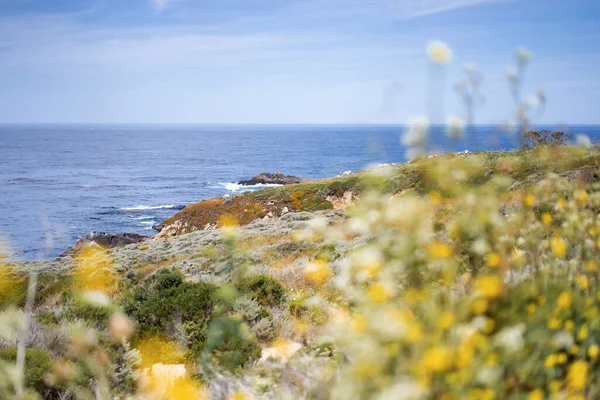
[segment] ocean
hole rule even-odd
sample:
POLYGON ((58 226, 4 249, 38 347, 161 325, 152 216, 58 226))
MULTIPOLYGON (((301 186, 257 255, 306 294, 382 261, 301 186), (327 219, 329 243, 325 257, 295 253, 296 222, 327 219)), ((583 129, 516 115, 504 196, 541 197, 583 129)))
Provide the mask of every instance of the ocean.
MULTIPOLYGON (((406 162, 405 149, 400 142, 402 126, 278 125, 229 126, 187 125, 0 125, 0 238, 24 261, 56 256, 88 231, 131 232, 149 235, 155 234, 151 227, 191 203, 243 189, 235 183, 263 172, 279 172, 314 179, 335 176, 345 171, 355 171, 380 163, 406 162)), ((479 150, 511 149, 516 147, 514 137, 493 126, 477 127, 476 143, 479 150)), ((467 141, 451 142, 445 136, 442 127, 433 127, 430 139, 431 147, 444 151, 473 150, 467 141)), ((600 141, 600 126, 570 126, 569 133, 586 133, 594 141, 600 141)))

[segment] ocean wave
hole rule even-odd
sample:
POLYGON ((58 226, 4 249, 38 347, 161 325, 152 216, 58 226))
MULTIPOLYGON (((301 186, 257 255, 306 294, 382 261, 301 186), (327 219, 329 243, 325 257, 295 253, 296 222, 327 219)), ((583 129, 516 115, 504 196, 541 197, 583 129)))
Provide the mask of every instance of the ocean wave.
POLYGON ((167 209, 181 209, 185 206, 181 206, 172 204, 167 204, 169 205, 159 205, 155 206, 147 205, 136 205, 132 207, 119 208, 121 209, 119 210, 130 211, 154 210, 167 209))
POLYGON ((153 221, 141 221, 140 224, 143 225, 149 225, 151 226, 156 224, 156 221, 152 220, 153 221))
POLYGON ((233 182, 218 183, 228 191, 232 192, 245 191, 252 191, 260 189, 266 187, 278 187, 283 185, 277 184, 267 184, 245 185, 241 185, 237 183, 233 182))

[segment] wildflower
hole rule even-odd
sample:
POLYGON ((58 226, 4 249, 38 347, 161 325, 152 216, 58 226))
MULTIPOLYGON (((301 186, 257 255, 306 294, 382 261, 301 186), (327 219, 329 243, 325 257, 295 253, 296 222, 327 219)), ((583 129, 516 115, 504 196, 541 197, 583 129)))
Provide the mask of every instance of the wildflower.
POLYGON ((574 193, 574 197, 577 202, 582 205, 587 203, 587 202, 589 198, 587 191, 583 190, 578 190, 574 193))
POLYGON ((434 63, 439 64, 446 64, 451 61, 453 56, 452 51, 447 44, 441 41, 431 41, 427 46, 426 50, 429 60, 434 63))
POLYGON ((384 284, 379 282, 374 282, 370 287, 368 291, 368 295, 371 300, 377 303, 384 303, 389 299, 390 295, 388 288, 384 284))
POLYGON ((550 382, 549 387, 550 391, 554 393, 559 392, 561 389, 563 385, 561 381, 559 380, 554 380, 550 382))
POLYGON ((425 369, 434 372, 443 372, 451 367, 453 358, 453 354, 451 350, 443 346, 439 346, 428 349, 425 353, 422 360, 422 364, 425 369))
POLYGON ((431 258, 436 259, 445 259, 451 257, 453 252, 452 247, 440 241, 436 241, 429 246, 429 254, 431 258))
POLYGON ((248 396, 241 391, 237 390, 234 394, 230 399, 231 400, 247 400, 249 399, 248 396))
POLYGON ((99 291, 87 291, 82 294, 81 298, 86 302, 91 305, 99 307, 105 307, 109 305, 110 301, 108 297, 103 293, 99 291))
POLYGON ((584 134, 580 134, 576 135, 576 144, 580 146, 589 147, 593 146, 592 145, 592 142, 588 136, 584 134))
POLYGON ((358 269, 360 274, 359 278, 364 279, 368 279, 377 274, 383 265, 384 256, 376 246, 369 246, 354 252, 351 256, 351 261, 353 266, 358 269))
POLYGON ((550 241, 550 245, 552 252, 556 258, 561 258, 565 257, 567 250, 567 246, 566 242, 562 238, 558 236, 554 236, 550 241))
POLYGON ((558 358, 556 354, 552 354, 548 356, 547 356, 544 361, 544 367, 547 368, 553 368, 557 363, 558 362, 558 358))
POLYGON ((408 129, 404 133, 401 140, 402 144, 406 146, 418 146, 423 144, 428 134, 429 129, 430 125, 429 119, 425 117, 417 117, 410 120, 408 124, 408 129))
POLYGON ((560 327, 560 321, 556 318, 553 317, 549 319, 547 325, 549 329, 554 330, 558 330, 560 327))
POLYGON ((535 204, 535 202, 536 200, 534 195, 530 193, 529 193, 525 196, 524 201, 524 203, 526 207, 532 208, 535 204))
POLYGON ((591 272, 595 272, 597 267, 597 265, 595 261, 594 260, 590 260, 586 263, 585 267, 586 271, 591 272))
POLYGON ((507 351, 512 352, 518 351, 522 348, 524 344, 524 340, 523 336, 525 329, 525 324, 519 324, 509 328, 505 328, 496 335, 495 342, 496 344, 504 347, 507 351))
POLYGON ((111 334, 115 339, 119 340, 123 340, 129 337, 133 332, 134 328, 133 323, 124 313, 117 312, 110 316, 109 325, 109 329, 111 334))
POLYGON ((589 288, 589 279, 587 276, 583 275, 578 275, 575 279, 575 280, 580 288, 584 290, 589 288))
POLYGON ((569 292, 563 291, 559 296, 557 300, 557 304, 560 310, 561 309, 565 309, 569 308, 572 302, 572 297, 569 292))
POLYGON ((480 315, 486 312, 488 307, 488 303, 487 300, 483 299, 476 299, 471 305, 471 309, 474 314, 479 315, 480 315))
POLYGON ((438 320, 438 325, 441 329, 446 330, 452 327, 456 319, 456 317, 453 313, 449 312, 443 312, 440 316, 438 320))
POLYGON ((350 320, 350 328, 354 331, 358 333, 360 333, 364 332, 367 326, 367 322, 366 318, 362 315, 354 315, 350 320))
POLYGON ((455 140, 459 139, 463 136, 464 130, 464 122, 462 118, 458 116, 451 116, 447 122, 447 127, 446 132, 447 136, 455 140))
POLYGON ((571 320, 567 320, 564 325, 564 329, 568 331, 570 331, 574 329, 574 322, 571 320))
POLYGON ((486 261, 487 261, 487 265, 492 268, 496 268, 500 265, 501 259, 500 254, 496 252, 491 252, 493 253, 488 254, 486 261))
POLYGON ((587 339, 589 334, 588 326, 587 325, 583 325, 580 329, 577 335, 577 340, 581 342, 587 339))
POLYGON ((541 217, 541 220, 543 224, 547 226, 550 225, 552 221, 552 217, 550 213, 543 213, 541 217))
POLYGON ((483 276, 480 276, 477 281, 477 291, 479 295, 483 297, 488 299, 492 299, 500 297, 502 293, 503 289, 503 283, 499 276, 492 275, 487 275, 483 276))
POLYGON ((538 388, 530 392, 527 398, 527 400, 544 400, 544 394, 543 390, 538 388))
POLYGON ((331 278, 332 274, 331 270, 329 266, 326 262, 320 261, 316 261, 307 263, 304 269, 304 274, 305 278, 314 284, 318 285, 322 284, 331 278))
POLYGON ((566 206, 566 202, 563 198, 559 198, 556 203, 556 207, 559 209, 564 209, 566 206))
POLYGON ((600 353, 600 347, 597 345, 593 345, 588 348, 588 355, 592 360, 596 360, 598 356, 600 353))
POLYGON ((578 391, 584 389, 587 381, 588 365, 583 361, 578 360, 572 363, 568 369, 567 378, 567 387, 573 391, 578 391))

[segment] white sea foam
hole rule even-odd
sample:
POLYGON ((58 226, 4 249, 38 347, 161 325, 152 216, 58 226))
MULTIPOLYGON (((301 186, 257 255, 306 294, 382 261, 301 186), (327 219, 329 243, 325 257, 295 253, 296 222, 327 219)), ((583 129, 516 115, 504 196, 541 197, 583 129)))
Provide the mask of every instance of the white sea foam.
POLYGON ((224 187, 228 191, 232 192, 245 191, 252 191, 260 189, 266 187, 278 187, 283 185, 277 184, 267 184, 245 185, 241 185, 237 183, 233 182, 227 182, 223 183, 219 183, 219 185, 224 187))
POLYGON ((157 222, 153 220, 151 221, 141 221, 140 224, 143 225, 155 225, 156 223, 157 222))
POLYGON ((177 207, 173 204, 168 204, 170 205, 160 205, 156 206, 144 205, 136 205, 133 207, 129 207, 121 208, 121 210, 130 211, 148 210, 167 209, 173 209, 177 207))

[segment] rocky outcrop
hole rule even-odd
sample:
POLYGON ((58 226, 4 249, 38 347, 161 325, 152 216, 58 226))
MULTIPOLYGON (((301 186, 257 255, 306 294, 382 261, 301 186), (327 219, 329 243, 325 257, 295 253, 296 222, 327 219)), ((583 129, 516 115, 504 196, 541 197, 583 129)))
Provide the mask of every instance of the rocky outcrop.
POLYGON ((149 237, 133 233, 120 233, 112 234, 101 232, 90 232, 80 239, 73 245, 66 249, 59 257, 64 257, 75 253, 82 248, 88 246, 95 246, 103 248, 109 248, 122 247, 130 244, 139 243, 148 239, 149 237))
POLYGON ((268 173, 265 172, 255 176, 249 180, 243 180, 237 183, 240 185, 249 186, 249 185, 268 184, 274 184, 283 185, 296 184, 309 181, 307 179, 301 178, 296 176, 286 175, 280 172, 268 173))

